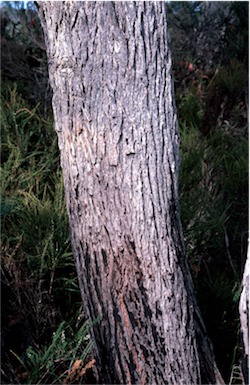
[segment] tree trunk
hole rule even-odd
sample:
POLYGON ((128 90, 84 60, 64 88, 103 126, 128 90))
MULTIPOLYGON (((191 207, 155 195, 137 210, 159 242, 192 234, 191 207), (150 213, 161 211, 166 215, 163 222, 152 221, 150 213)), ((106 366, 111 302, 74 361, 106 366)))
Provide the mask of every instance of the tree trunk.
POLYGON ((193 288, 185 257, 179 215, 177 186, 179 157, 179 141, 171 75, 171 62, 167 36, 166 6, 164 2, 41 2, 40 15, 45 35, 48 56, 50 80, 53 90, 53 107, 61 157, 73 250, 86 315, 92 320, 100 318, 100 322, 93 329, 94 351, 97 362, 96 374, 98 382, 134 384, 174 384, 223 383, 215 364, 211 346, 209 342, 195 301, 193 288))
POLYGON ((247 259, 245 265, 244 272, 242 280, 242 290, 239 305, 239 309, 241 328, 242 343, 243 347, 242 368, 245 384, 249 384, 249 255, 250 251, 248 246, 247 259))

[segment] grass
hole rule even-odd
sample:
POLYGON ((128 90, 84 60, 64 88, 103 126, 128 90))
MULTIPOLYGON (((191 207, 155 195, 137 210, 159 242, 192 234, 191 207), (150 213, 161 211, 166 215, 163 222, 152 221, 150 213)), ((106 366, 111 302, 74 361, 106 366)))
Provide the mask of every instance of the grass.
POLYGON ((202 133, 194 120, 187 123, 187 119, 180 119, 181 149, 181 161, 179 185, 179 191, 181 214, 185 242, 188 259, 195 286, 200 307, 211 339, 213 343, 217 362, 225 378, 229 380, 230 372, 234 365, 238 365, 241 353, 239 333, 240 326, 238 310, 239 295, 241 290, 241 280, 244 267, 247 249, 248 197, 248 148, 247 125, 235 124, 234 115, 230 121, 216 127, 206 136, 202 133))
POLYGON ((1 269, 2 293, 4 297, 2 327, 2 335, 5 345, 3 351, 3 373, 7 382, 47 383, 61 381, 61 375, 65 372, 65 377, 76 359, 81 360, 84 368, 91 347, 90 342, 86 340, 87 330, 86 323, 73 333, 81 307, 81 298, 70 243, 62 174, 59 163, 59 153, 52 118, 45 120, 37 113, 37 108, 31 109, 18 93, 15 85, 11 88, 3 88, 1 108, 2 146, 1 179, 1 256, 1 269), (60 338, 63 329, 68 337, 63 344, 60 338))
MULTIPOLYGON (((39 349, 29 346, 25 353, 25 362, 13 353, 25 369, 22 379, 25 378, 26 384, 37 384, 48 383, 52 384, 56 383, 62 384, 66 381, 69 383, 73 383, 77 376, 80 381, 80 373, 73 370, 76 362, 82 365, 86 362, 86 358, 90 356, 92 345, 89 333, 89 323, 84 321, 83 325, 74 333, 73 331, 65 321, 64 321, 59 324, 57 329, 53 334, 51 343, 47 346, 44 346, 39 349)), ((93 358, 90 362, 94 363, 93 358)), ((82 370, 83 375, 86 373, 82 370)))

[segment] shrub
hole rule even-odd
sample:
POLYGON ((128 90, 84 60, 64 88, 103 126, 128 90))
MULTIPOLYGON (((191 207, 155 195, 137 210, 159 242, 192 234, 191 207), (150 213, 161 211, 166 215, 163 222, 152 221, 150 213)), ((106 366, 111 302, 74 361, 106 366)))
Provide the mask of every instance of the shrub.
POLYGON ((44 346, 39 349, 29 346, 26 351, 24 360, 17 358, 25 369, 25 373, 22 374, 22 380, 25 380, 25 384, 40 384, 42 383, 53 384, 57 383, 62 384, 66 383, 73 384, 75 380, 80 381, 84 377, 86 370, 91 368, 94 364, 95 360, 91 358, 90 354, 92 346, 89 333, 89 325, 87 321, 74 333, 72 329, 64 321, 59 324, 57 329, 53 334, 51 343, 47 346, 44 346), (86 358, 90 361, 86 365, 86 358))
MULTIPOLYGON (((62 173, 59 167, 59 153, 51 119, 44 120, 37 112, 36 108, 31 109, 17 92, 17 87, 3 89, 1 109, 2 147, 1 180, 1 215, 2 219, 1 274, 3 300, 2 337, 4 346, 3 353, 3 372, 9 382, 16 383, 18 374, 23 375, 23 371, 11 351, 22 358, 27 356, 25 352, 28 347, 30 355, 41 364, 42 358, 46 356, 48 341, 64 319, 64 327, 68 330, 74 324, 81 307, 81 301, 76 272, 71 250, 70 243, 64 193, 62 173)), ((29 379, 37 375, 31 370, 37 371, 34 366, 29 366, 29 379)))
POLYGON ((181 162, 179 183, 180 187, 180 205, 184 236, 189 263, 197 293, 199 304, 202 310, 208 330, 213 342, 217 361, 226 378, 232 365, 238 362, 240 352, 238 303, 241 279, 247 249, 248 177, 248 143, 244 135, 235 135, 236 127, 225 130, 221 126, 212 131, 208 137, 204 137, 197 127, 193 126, 188 127, 185 123, 180 122, 181 140, 181 162))

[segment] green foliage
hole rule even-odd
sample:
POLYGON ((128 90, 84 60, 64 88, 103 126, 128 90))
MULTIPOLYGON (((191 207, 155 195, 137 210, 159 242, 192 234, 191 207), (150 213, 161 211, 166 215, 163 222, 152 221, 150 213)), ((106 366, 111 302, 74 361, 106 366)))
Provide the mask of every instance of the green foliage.
POLYGON ((186 123, 192 124, 196 127, 197 126, 199 127, 202 121, 203 117, 203 107, 199 98, 196 90, 189 90, 191 91, 186 91, 186 93, 182 93, 177 97, 178 111, 178 117, 181 122, 186 123))
POLYGON ((63 186, 59 176, 55 190, 53 200, 45 193, 41 200, 33 192, 20 191, 20 197, 22 201, 15 213, 15 223, 13 223, 12 232, 14 234, 15 230, 22 229, 22 233, 20 235, 22 239, 22 246, 25 251, 27 259, 27 265, 30 271, 39 278, 43 277, 46 273, 60 267, 74 266, 73 260, 69 259, 71 255, 69 244, 67 222, 67 218, 64 205, 63 186), (32 222, 32 228, 30 225, 32 222))
POLYGON ((248 217, 248 170, 249 158, 248 154, 247 87, 247 69, 248 3, 213 3, 195 2, 188 4, 180 2, 169 5, 171 10, 169 20, 174 58, 174 72, 177 108, 181 139, 181 162, 179 184, 181 216, 187 254, 199 302, 209 334, 213 343, 217 362, 226 380, 229 379, 233 365, 239 363, 240 351, 238 304, 241 279, 247 251, 248 217), (209 33, 204 33, 208 29, 214 29, 209 33))
POLYGON ((168 15, 168 24, 170 33, 173 56, 175 63, 181 60, 187 60, 208 68, 213 68, 220 63, 227 65, 233 57, 247 65, 248 61, 248 33, 249 27, 248 12, 249 6, 248 2, 244 1, 207 2, 201 1, 171 1, 167 3, 168 15))
POLYGON ((229 98, 233 98, 237 99, 240 95, 244 89, 244 86, 246 82, 247 76, 247 72, 245 68, 244 64, 235 59, 231 60, 229 66, 225 66, 220 68, 214 82, 214 86, 221 90, 220 91, 225 93, 229 98))
MULTIPOLYGON (((1 235, 2 239, 1 250, 1 272, 2 286, 5 300, 3 304, 3 338, 5 345, 3 356, 3 372, 10 383, 17 380, 8 378, 16 369, 16 363, 10 351, 14 351, 17 356, 22 356, 29 343, 27 353, 28 361, 23 361, 29 373, 29 383, 49 381, 49 377, 56 381, 56 364, 65 368, 66 361, 81 349, 84 354, 90 349, 90 342, 81 339, 81 334, 86 329, 80 329, 74 338, 71 330, 81 306, 81 300, 76 272, 70 245, 69 233, 62 174, 59 165, 59 154, 56 137, 51 120, 42 118, 38 113, 36 108, 31 109, 17 91, 16 84, 11 89, 3 84, 1 110, 2 146, 1 181, 1 214, 2 220, 1 235), (63 327, 68 337, 66 345, 60 345, 59 334, 63 327), (47 347, 52 334, 56 330, 52 343, 47 347), (16 336, 8 348, 11 335, 16 336), (83 344, 78 347, 80 339, 83 344)), ((25 375, 21 372, 16 377, 25 375)))
POLYGON ((249 2, 245 1, 234 1, 230 3, 231 11, 231 19, 226 27, 226 32, 224 40, 225 44, 223 52, 224 62, 228 63, 228 58, 235 58, 246 65, 248 65, 249 47, 249 2))
POLYGON ((15 80, 19 93, 21 93, 32 107, 36 106, 39 101, 38 109, 45 116, 51 113, 51 90, 48 83, 48 78, 47 61, 43 34, 36 6, 34 2, 23 2, 17 1, 13 2, 3 1, 0 8, 1 28, 1 72, 6 84, 12 85, 15 80))
POLYGON ((238 332, 239 327, 238 304, 241 278, 245 260, 247 246, 248 200, 248 143, 245 130, 241 127, 233 126, 230 122, 213 130, 209 136, 204 136, 193 122, 188 123, 180 121, 181 145, 181 162, 179 182, 181 217, 187 254, 199 301, 210 336, 214 344, 217 361, 223 373, 227 376, 231 366, 237 362, 240 353, 238 332))
POLYGON ((1 168, 1 190, 7 194, 11 192, 15 195, 18 190, 28 190, 32 189, 37 194, 43 194, 44 185, 49 181, 51 173, 57 169, 59 161, 59 153, 56 138, 53 132, 53 126, 50 120, 44 121, 36 112, 36 107, 32 111, 28 108, 26 103, 18 93, 16 85, 12 88, 2 89, 1 110, 2 150, 1 157, 2 161, 1 168), (50 152, 50 157, 47 156, 50 152))
POLYGON ((89 333, 89 323, 86 322, 74 333, 72 328, 63 321, 59 325, 57 329, 53 334, 51 343, 47 346, 37 349, 32 346, 27 347, 24 361, 17 357, 26 370, 26 384, 35 384, 48 383, 52 384, 56 383, 63 384, 76 360, 80 360, 83 364, 89 356, 92 346, 89 333))
POLYGON ((218 129, 210 137, 205 137, 194 127, 188 128, 182 124, 181 129, 181 150, 180 189, 180 202, 184 232, 187 239, 187 251, 197 259, 199 255, 207 256, 209 260, 214 259, 214 263, 219 264, 226 263, 228 259, 225 247, 225 229, 231 240, 230 250, 234 256, 234 263, 238 272, 238 278, 240 279, 244 257, 241 253, 245 250, 247 215, 246 208, 248 204, 247 194, 248 176, 248 143, 244 137, 234 137, 218 129), (218 252, 225 257, 216 262, 218 252))

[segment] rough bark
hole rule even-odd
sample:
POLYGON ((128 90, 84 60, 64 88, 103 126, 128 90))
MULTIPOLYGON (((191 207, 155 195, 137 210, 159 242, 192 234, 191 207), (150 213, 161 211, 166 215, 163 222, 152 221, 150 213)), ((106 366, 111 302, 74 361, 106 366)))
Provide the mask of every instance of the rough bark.
POLYGON ((86 313, 91 320, 101 319, 97 327, 93 328, 94 349, 97 362, 96 373, 99 382, 134 384, 174 384, 223 383, 215 365, 212 350, 195 301, 193 288, 185 257, 179 217, 177 185, 178 181, 179 141, 171 75, 171 61, 169 53, 165 2, 41 2, 40 15, 45 35, 49 65, 50 80, 53 90, 53 107, 64 178, 67 207, 70 224, 73 251, 86 313))

